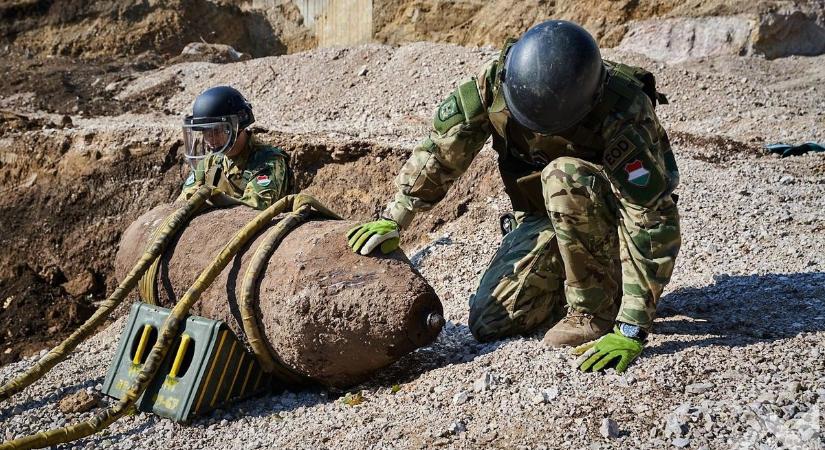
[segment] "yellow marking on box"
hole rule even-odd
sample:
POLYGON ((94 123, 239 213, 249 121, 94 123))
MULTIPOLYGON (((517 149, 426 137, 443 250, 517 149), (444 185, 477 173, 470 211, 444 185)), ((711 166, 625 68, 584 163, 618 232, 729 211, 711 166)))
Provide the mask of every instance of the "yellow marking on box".
POLYGON ((209 368, 206 379, 202 387, 194 412, 199 411, 205 392, 209 385, 212 375, 214 372, 215 365, 220 354, 225 341, 227 334, 225 330, 221 336, 218 348, 212 361, 209 368))
POLYGON ((217 399, 221 385, 223 384, 224 379, 228 366, 232 359, 232 357, 237 346, 237 341, 233 340, 231 349, 227 358, 224 364, 223 369, 212 398, 210 404, 211 407, 214 407, 216 399, 217 399))
POLYGON ((152 329, 152 326, 146 323, 143 328, 143 329, 136 353, 133 360, 133 364, 138 365, 141 363, 141 358, 144 351, 146 347, 148 341, 149 335, 152 329))
POLYGON ((185 355, 191 340, 191 338, 188 334, 184 334, 181 339, 181 344, 180 344, 171 370, 169 376, 175 378, 176 378, 185 355))
POLYGON ((236 369, 231 383, 228 392, 224 401, 228 401, 230 398, 239 374, 246 357, 246 353, 242 353, 236 369))

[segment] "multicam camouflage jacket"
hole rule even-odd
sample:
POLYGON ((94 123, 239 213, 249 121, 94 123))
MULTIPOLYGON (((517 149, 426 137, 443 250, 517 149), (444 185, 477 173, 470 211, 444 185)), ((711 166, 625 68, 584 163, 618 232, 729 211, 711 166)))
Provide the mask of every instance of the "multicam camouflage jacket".
MULTIPOLYGON (((592 111, 577 125, 554 136, 536 134, 511 120, 500 86, 500 69, 506 49, 500 58, 487 64, 477 76, 459 86, 437 109, 430 134, 416 147, 396 178, 397 193, 382 213, 383 217, 394 220, 403 228, 409 225, 417 212, 430 209, 445 196, 452 183, 463 174, 490 136, 498 158, 501 176, 515 211, 546 215, 539 173, 548 162, 563 156, 574 157, 598 165, 610 183, 618 202, 637 206, 640 211, 657 207, 678 186, 679 174, 668 138, 654 111, 657 102, 666 103, 666 98, 656 92, 652 75, 642 69, 605 61, 607 74, 603 94, 592 111)), ((649 268, 663 281, 668 279, 676 254, 672 252, 662 258, 651 256, 654 260, 633 262, 649 268)), ((644 288, 645 305, 623 305, 623 309, 632 308, 655 309, 655 303, 661 293, 661 285, 644 288)), ((650 319, 634 321, 645 327, 650 326, 650 319)), ((678 249, 678 242, 667 247, 678 249)))
MULTIPOLYGON (((510 119, 498 78, 499 61, 492 61, 485 66, 478 76, 464 83, 443 102, 436 111, 431 132, 415 149, 396 179, 398 191, 394 200, 387 206, 382 215, 399 223, 402 228, 409 225, 415 213, 430 209, 443 198, 454 181, 463 174, 492 134, 494 148, 498 153, 499 167, 505 187, 516 211, 533 211, 541 201, 518 187, 517 180, 539 171, 549 161, 562 156, 570 156, 603 165, 620 195, 640 205, 650 204, 675 188, 680 179, 669 141, 654 112, 655 101, 663 98, 634 75, 648 73, 640 69, 605 61, 608 72, 607 91, 602 100, 578 126, 554 136, 540 135, 527 129, 510 119), (652 178, 643 189, 628 181, 626 162, 640 160, 652 178)), ((538 196, 541 190, 533 190, 538 196)))
POLYGON ((279 148, 259 143, 250 136, 247 146, 242 153, 231 160, 223 154, 212 154, 201 160, 195 169, 191 170, 178 200, 187 199, 203 185, 209 179, 220 191, 244 204, 261 211, 289 193, 292 188, 291 173, 288 164, 288 155, 279 148))

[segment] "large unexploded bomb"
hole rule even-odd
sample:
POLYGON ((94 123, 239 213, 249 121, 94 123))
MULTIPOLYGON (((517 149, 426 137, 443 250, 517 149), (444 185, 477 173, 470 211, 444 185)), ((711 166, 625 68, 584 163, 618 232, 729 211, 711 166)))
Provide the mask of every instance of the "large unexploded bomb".
MULTIPOLYGON (((286 236, 269 260, 257 287, 257 306, 263 339, 286 366, 300 374, 328 386, 343 387, 363 381, 377 370, 392 363, 405 354, 434 340, 443 325, 442 306, 434 291, 400 251, 386 256, 362 256, 355 254, 347 247, 344 235, 355 223, 347 221, 318 220, 305 223, 286 236)), ((175 303, 234 234, 259 212, 240 207, 207 212, 194 218, 166 250, 160 262, 157 279, 158 304, 167 307, 175 303)), ((222 320, 244 341, 244 336, 239 305, 243 273, 265 232, 261 232, 251 240, 204 293, 191 312, 204 317, 222 320)), ((141 255, 151 234, 174 208, 164 204, 148 212, 136 220, 123 234, 116 260, 116 274, 120 280, 141 255)))

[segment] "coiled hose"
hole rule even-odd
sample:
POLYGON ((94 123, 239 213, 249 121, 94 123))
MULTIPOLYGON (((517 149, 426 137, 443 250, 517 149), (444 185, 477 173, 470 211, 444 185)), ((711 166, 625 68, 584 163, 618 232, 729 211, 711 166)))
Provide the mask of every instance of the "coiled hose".
MULTIPOLYGON (((128 412, 148 386, 160 367, 179 330, 181 323, 185 320, 189 310, 242 247, 277 215, 289 209, 300 209, 304 206, 315 206, 323 212, 331 213, 310 196, 299 194, 284 197, 259 214, 240 230, 236 234, 213 261, 198 277, 172 310, 163 325, 156 342, 152 348, 142 368, 120 401, 86 421, 65 427, 54 429, 23 437, 0 445, 0 450, 17 450, 39 448, 68 442, 88 436, 102 430, 128 412)), ((139 266, 144 270, 155 258, 145 254, 136 267, 127 277, 132 276, 130 289, 134 287, 136 280, 140 275, 136 270, 139 266)))
POLYGON ((239 305, 242 321, 242 325, 252 351, 264 372, 272 374, 280 380, 286 383, 296 385, 305 383, 306 379, 284 365, 263 339, 257 312, 255 308, 255 290, 261 274, 266 266, 274 251, 287 234, 309 219, 313 213, 313 209, 323 217, 333 219, 341 219, 338 215, 325 207, 312 197, 302 194, 298 194, 295 199, 292 212, 286 216, 264 236, 263 240, 256 250, 244 274, 239 305))

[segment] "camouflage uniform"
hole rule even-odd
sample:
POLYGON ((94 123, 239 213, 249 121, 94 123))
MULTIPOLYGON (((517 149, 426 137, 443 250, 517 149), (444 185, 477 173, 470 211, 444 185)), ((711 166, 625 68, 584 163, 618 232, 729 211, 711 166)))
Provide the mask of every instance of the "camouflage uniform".
POLYGON ((206 180, 210 180, 220 191, 244 204, 261 211, 289 193, 292 185, 287 154, 279 148, 255 142, 250 134, 247 146, 241 153, 231 160, 223 154, 211 154, 199 161, 196 169, 191 171, 184 184, 183 189, 178 200, 185 200, 192 196, 206 180))
POLYGON ((480 341, 528 332, 546 321, 555 322, 565 316, 564 298, 571 309, 651 329, 659 297, 670 278, 681 242, 678 213, 671 193, 678 183, 678 171, 667 136, 654 113, 655 102, 660 99, 650 74, 640 69, 604 61, 608 74, 602 99, 578 125, 555 136, 538 135, 511 120, 500 87, 498 68, 502 66, 503 56, 485 66, 479 76, 464 83, 437 108, 431 135, 416 147, 396 178, 397 194, 382 215, 399 223, 402 228, 408 226, 416 212, 429 209, 444 197, 449 187, 466 169, 491 135, 504 185, 517 216, 518 226, 504 238, 470 301, 470 329, 480 341))

